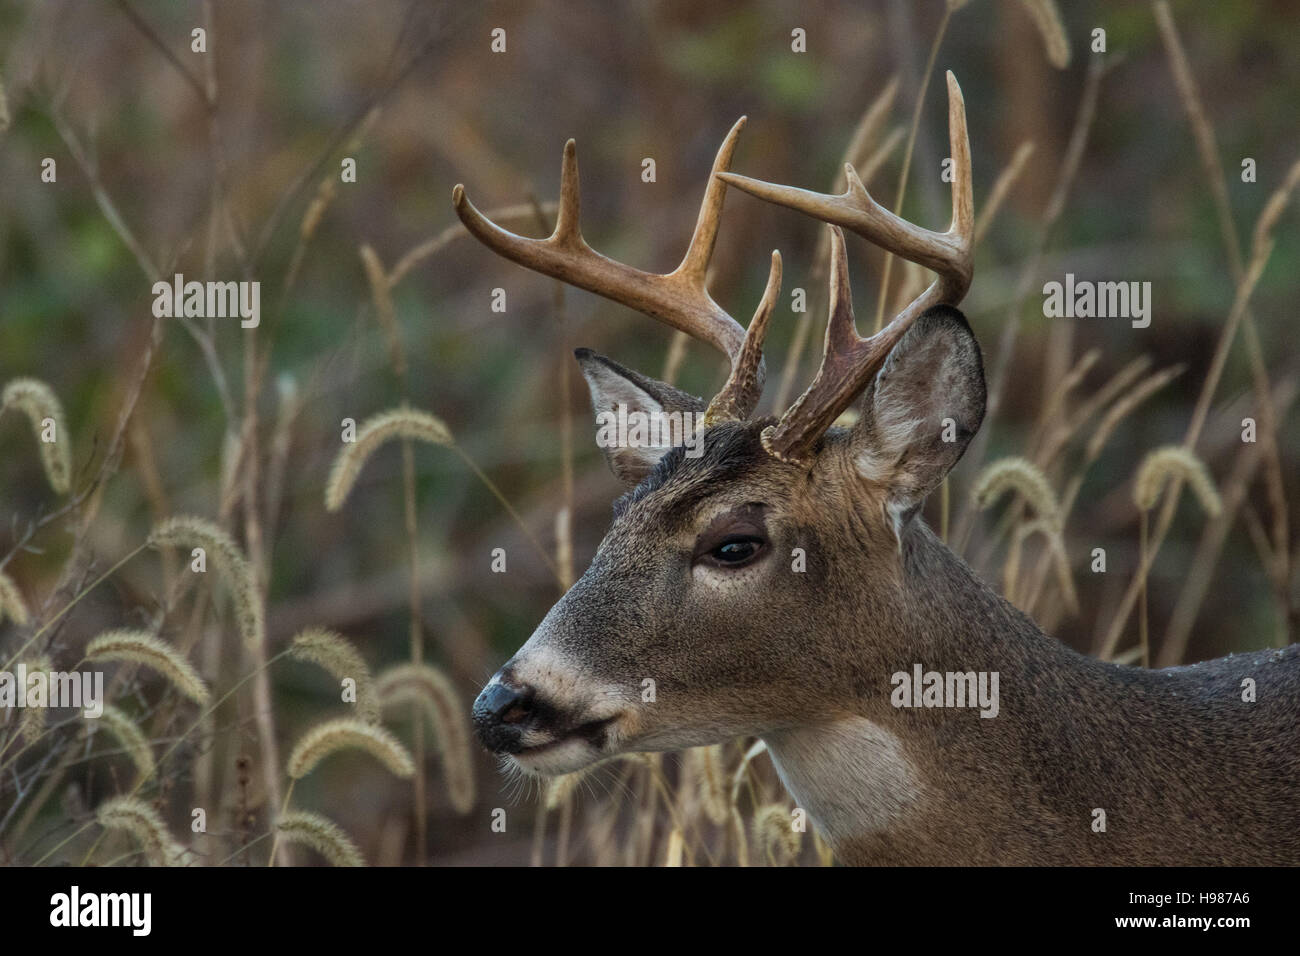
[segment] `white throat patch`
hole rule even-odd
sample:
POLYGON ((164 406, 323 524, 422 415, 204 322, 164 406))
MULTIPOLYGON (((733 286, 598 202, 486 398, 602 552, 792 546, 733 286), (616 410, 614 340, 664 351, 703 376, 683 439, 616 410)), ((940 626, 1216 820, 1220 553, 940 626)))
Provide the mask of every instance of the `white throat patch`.
POLYGON ((799 806, 805 809, 832 844, 885 829, 922 795, 922 783, 899 738, 880 725, 857 717, 775 733, 764 738, 782 781, 799 806))

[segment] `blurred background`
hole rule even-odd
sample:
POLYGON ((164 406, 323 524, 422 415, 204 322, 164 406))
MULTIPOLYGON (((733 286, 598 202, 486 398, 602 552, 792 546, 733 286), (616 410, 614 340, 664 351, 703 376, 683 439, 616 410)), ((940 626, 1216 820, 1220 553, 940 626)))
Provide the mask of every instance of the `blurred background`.
MULTIPOLYGON (((748 115, 732 168, 771 181, 836 192, 848 157, 884 206, 894 206, 916 116, 904 216, 938 230, 949 220, 945 69, 959 77, 967 104, 977 215, 1003 187, 980 241, 967 311, 999 399, 946 494, 925 512, 979 572, 1076 649, 1134 660, 1139 529, 1132 477, 1149 451, 1185 440, 1199 400, 1209 403, 1195 446, 1226 505, 1212 521, 1184 494, 1147 576, 1153 659, 1165 665, 1291 641, 1300 597, 1294 532, 1300 435, 1293 410, 1300 374, 1293 338, 1300 223, 1292 206, 1278 206, 1260 243, 1255 223, 1296 162, 1300 11, 1290 2, 1075 2, 1059 5, 1018 0, 710 3, 672 2, 120 2, 52 2, 0 4, 0 384, 27 375, 47 382, 63 402, 73 453, 73 496, 53 493, 21 415, 0 416, 0 561, 33 610, 29 627, 0 623, 4 659, 168 514, 196 514, 223 524, 249 553, 266 590, 268 658, 309 625, 343 633, 377 672, 414 654, 448 674, 466 709, 484 680, 525 640, 561 591, 548 561, 581 574, 605 530, 618 486, 592 442, 590 406, 571 351, 582 345, 708 396, 722 379, 716 357, 643 317, 500 260, 458 228, 450 200, 455 183, 521 233, 538 236, 557 196, 563 143, 578 140, 585 236, 596 249, 644 270, 669 271, 685 250, 716 149, 738 116, 748 115), (400 445, 377 450, 341 510, 327 512, 323 494, 345 417, 358 422, 405 402, 439 417, 456 447, 413 446, 415 577, 400 445), (1035 460, 1069 508, 1063 533, 1079 609, 1055 585, 1046 543, 1018 537, 1020 502, 978 511, 969 492, 982 466, 1013 454, 1035 460), (251 335, 234 320, 154 323, 152 281, 179 272, 188 279, 260 281, 262 325, 251 335), (1043 317, 1041 285, 1065 277, 1152 283, 1152 323, 1043 317), (1259 250, 1270 253, 1245 308, 1233 309, 1242 276, 1259 250), (1236 311, 1221 377, 1213 358, 1236 311), (1262 422, 1257 443, 1241 441, 1244 417, 1262 422), (508 573, 490 573, 492 549, 506 549, 508 573), (45 158, 56 160, 57 181, 41 181, 45 158), (1196 90, 1178 85, 1180 55, 1196 90)), ((553 797, 550 811, 468 745, 478 795, 469 813, 455 813, 431 742, 422 789, 385 775, 362 756, 342 756, 296 786, 294 802, 329 814, 374 863, 660 862, 672 827, 613 812, 611 857, 590 836, 612 791, 646 792, 635 776, 553 797), (489 826, 498 806, 512 821, 504 835, 489 826)), ((265 698, 240 693, 146 791, 179 833, 195 799, 217 808, 203 859, 220 863, 269 824, 272 783, 236 764, 266 757, 257 707, 271 702, 281 754, 319 719, 342 710, 327 673, 290 659, 272 664, 265 698)), ((766 412, 815 373, 825 314, 823 225, 733 191, 726 201, 711 280, 712 296, 744 324, 761 295, 771 248, 784 254, 785 286, 769 337, 766 412), (790 310, 794 287, 808 289, 809 314, 790 310)), ((174 600, 177 568, 149 552, 120 569, 41 638, 57 663, 72 667, 88 639, 110 626, 154 627, 184 639, 201 674, 227 690, 247 668, 210 633, 229 632, 220 601, 174 600)), ((71 762, 45 786, 78 739, 72 727, 22 755, 0 794, 4 859, 34 863, 103 797, 122 791, 111 758, 71 762)), ((871 327, 885 264, 880 251, 849 238, 859 327, 871 327)), ((124 686, 160 741, 177 730, 143 672, 124 686)), ((919 279, 895 262, 890 303, 919 279)), ((675 757, 644 771, 683 780, 675 757)), ((391 726, 413 748, 415 728, 401 716, 391 726)), ((780 792, 753 760, 770 800, 780 792)), ((720 754, 734 768, 746 742, 720 754)))

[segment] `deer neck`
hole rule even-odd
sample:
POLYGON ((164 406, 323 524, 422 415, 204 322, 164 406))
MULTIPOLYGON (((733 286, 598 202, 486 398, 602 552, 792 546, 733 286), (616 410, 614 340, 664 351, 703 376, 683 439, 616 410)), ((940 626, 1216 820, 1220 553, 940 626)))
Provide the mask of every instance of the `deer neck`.
MULTIPOLYGON (((1012 672, 1027 658, 1078 657, 1042 632, 1030 620, 988 587, 918 519, 906 528, 902 544, 902 580, 891 607, 857 617, 868 624, 847 627, 856 661, 846 663, 854 689, 838 689, 839 715, 779 729, 763 736, 784 785, 841 857, 845 846, 887 829, 924 806, 933 795, 933 749, 925 727, 918 734, 918 722, 945 718, 891 705, 891 674, 912 673, 918 664, 925 672, 1012 672)), ((982 720, 973 712, 947 724, 945 731, 952 746, 984 748, 982 720)))

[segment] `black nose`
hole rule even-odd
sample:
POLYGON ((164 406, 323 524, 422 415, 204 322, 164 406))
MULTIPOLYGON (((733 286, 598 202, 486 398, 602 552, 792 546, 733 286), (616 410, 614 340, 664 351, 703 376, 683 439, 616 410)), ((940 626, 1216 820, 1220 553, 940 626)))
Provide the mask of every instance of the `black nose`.
POLYGON ((480 693, 473 707, 473 719, 478 736, 485 747, 495 753, 508 753, 520 750, 520 738, 522 730, 534 712, 533 704, 534 694, 533 689, 526 685, 515 685, 500 677, 491 683, 480 693))

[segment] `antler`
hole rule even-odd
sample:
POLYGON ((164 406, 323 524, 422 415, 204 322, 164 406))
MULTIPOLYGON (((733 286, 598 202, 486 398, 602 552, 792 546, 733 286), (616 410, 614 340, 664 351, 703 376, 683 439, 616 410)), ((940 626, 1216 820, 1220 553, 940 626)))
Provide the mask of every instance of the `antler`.
POLYGON ((835 419, 849 406, 884 363, 888 355, 918 316, 936 304, 957 305, 968 290, 973 273, 972 246, 974 225, 970 153, 963 96, 952 71, 947 72, 950 146, 953 165, 952 197, 953 217, 948 231, 940 233, 918 227, 883 208, 870 195, 851 164, 846 166, 847 191, 839 195, 827 195, 719 171, 717 178, 767 201, 799 210, 832 225, 831 303, 823 363, 809 388, 782 417, 777 425, 764 430, 763 443, 770 453, 783 460, 798 461, 806 458, 835 419), (939 277, 883 329, 865 340, 858 335, 853 316, 843 235, 839 227, 845 227, 884 249, 935 271, 939 277))
POLYGON ((726 189, 718 176, 728 169, 739 132, 746 122, 743 116, 731 129, 718 151, 690 245, 678 268, 667 274, 646 273, 606 257, 589 247, 581 235, 579 220, 579 181, 575 140, 569 139, 564 148, 559 210, 553 235, 545 239, 529 239, 509 232, 484 217, 472 204, 459 183, 452 192, 456 214, 473 235, 498 254, 526 267, 625 305, 718 348, 731 360, 731 372, 725 385, 706 411, 705 424, 728 418, 745 418, 756 406, 763 384, 762 341, 780 284, 781 268, 780 255, 774 251, 767 289, 747 332, 713 300, 706 289, 706 272, 714 246, 726 189))

